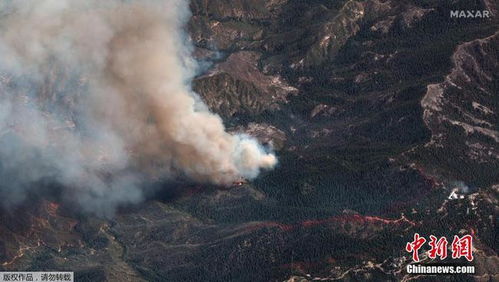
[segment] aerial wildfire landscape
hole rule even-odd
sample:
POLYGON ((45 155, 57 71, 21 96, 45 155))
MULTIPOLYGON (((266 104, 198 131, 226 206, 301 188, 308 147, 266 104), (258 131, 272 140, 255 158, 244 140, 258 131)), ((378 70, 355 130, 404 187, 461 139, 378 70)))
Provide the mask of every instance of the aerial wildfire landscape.
POLYGON ((76 281, 499 281, 498 233, 499 157, 499 10, 495 0, 4 0, 0 2, 0 272, 27 271, 72 271, 76 281), (472 267, 473 271, 465 274, 413 273, 409 270, 434 265, 472 267))

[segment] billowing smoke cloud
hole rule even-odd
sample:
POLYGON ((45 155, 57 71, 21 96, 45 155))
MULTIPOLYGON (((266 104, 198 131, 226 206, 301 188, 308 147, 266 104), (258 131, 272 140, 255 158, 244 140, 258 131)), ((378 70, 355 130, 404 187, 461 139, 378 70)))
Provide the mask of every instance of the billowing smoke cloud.
POLYGON ((210 112, 189 87, 197 66, 190 56, 191 49, 182 28, 189 17, 188 1, 180 0, 145 1, 95 0, 37 0, 9 1, 0 2, 0 197, 4 204, 21 201, 40 181, 56 182, 63 186, 66 197, 77 201, 84 209, 103 214, 110 214, 118 204, 141 201, 144 183, 165 178, 184 177, 200 182, 227 184, 240 177, 255 178, 262 168, 272 168, 276 162, 275 156, 264 151, 255 140, 247 136, 227 134, 220 117, 210 112))

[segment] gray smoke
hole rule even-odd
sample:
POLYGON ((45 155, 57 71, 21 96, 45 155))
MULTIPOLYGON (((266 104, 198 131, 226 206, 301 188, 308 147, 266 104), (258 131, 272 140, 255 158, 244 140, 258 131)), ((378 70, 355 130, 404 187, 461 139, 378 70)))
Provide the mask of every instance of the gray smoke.
POLYGON ((192 49, 182 29, 189 17, 188 1, 178 0, 148 1, 92 0, 25 0, 21 1, 1 1, 0 6, 0 198, 4 205, 22 201, 30 190, 35 189, 40 181, 56 182, 63 186, 66 197, 77 201, 83 209, 105 215, 111 215, 117 205, 142 201, 144 183, 166 178, 187 177, 195 181, 225 185, 241 177, 252 179, 257 176, 262 168, 272 168, 276 162, 275 155, 266 152, 253 138, 227 133, 219 116, 211 113, 190 88, 190 83, 196 71, 196 64, 190 55, 192 49))

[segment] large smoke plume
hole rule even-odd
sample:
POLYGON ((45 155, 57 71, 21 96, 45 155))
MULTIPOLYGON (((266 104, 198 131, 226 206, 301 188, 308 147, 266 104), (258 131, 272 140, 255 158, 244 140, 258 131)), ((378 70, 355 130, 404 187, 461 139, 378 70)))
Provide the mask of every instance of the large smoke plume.
POLYGON ((255 178, 262 168, 272 168, 276 162, 275 156, 264 151, 255 140, 243 135, 232 135, 226 132, 220 117, 210 112, 190 88, 190 83, 196 70, 196 64, 190 56, 191 49, 183 28, 189 16, 188 1, 180 0, 147 1, 93 0, 37 0, 9 1, 0 2, 0 199, 5 204, 20 202, 40 182, 46 181, 58 183, 64 187, 64 195, 80 204, 84 209, 106 215, 111 213, 118 204, 141 201, 144 183, 166 178, 185 177, 200 182, 227 184, 240 177, 255 178))

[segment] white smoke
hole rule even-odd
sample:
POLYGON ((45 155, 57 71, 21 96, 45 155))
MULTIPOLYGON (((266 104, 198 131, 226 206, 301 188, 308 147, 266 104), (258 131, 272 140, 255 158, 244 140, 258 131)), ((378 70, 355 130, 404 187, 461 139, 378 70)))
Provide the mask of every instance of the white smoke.
POLYGON ((197 95, 191 91, 190 83, 196 70, 196 64, 190 56, 191 48, 187 41, 183 28, 189 16, 188 1, 180 0, 145 1, 95 0, 25 0, 0 2, 0 196, 4 203, 19 202, 42 180, 54 181, 64 186, 65 196, 77 201, 84 209, 106 215, 111 214, 118 204, 141 201, 144 183, 164 178, 187 177, 195 181, 219 184, 227 184, 241 177, 252 179, 257 176, 262 168, 272 168, 276 162, 275 156, 264 151, 254 139, 247 136, 227 134, 220 117, 208 111, 197 95))

